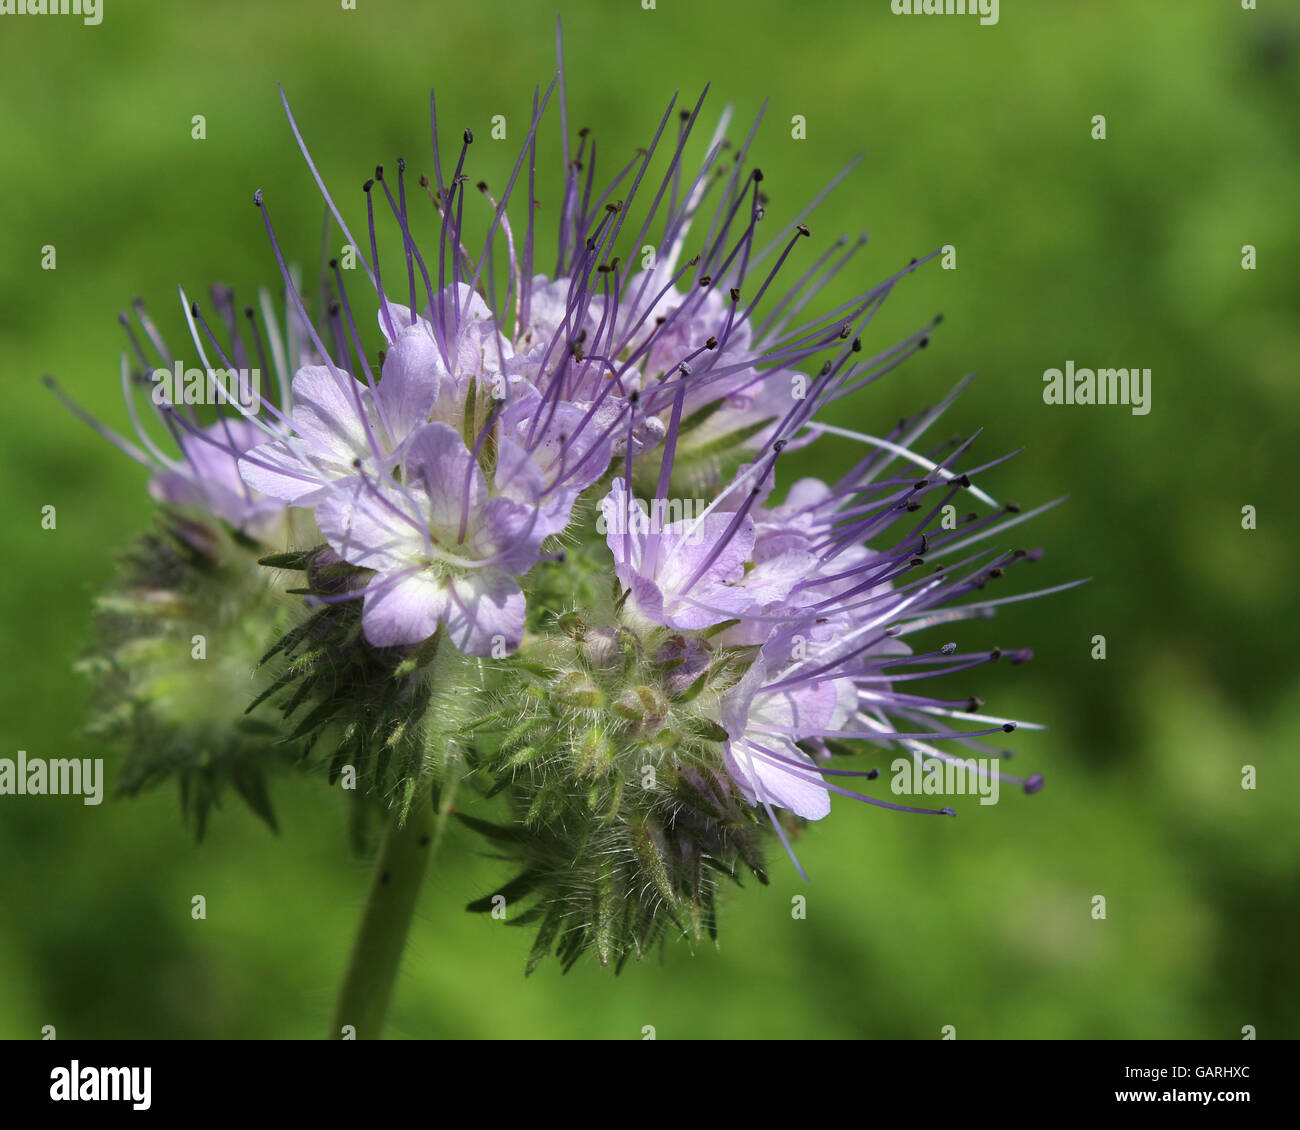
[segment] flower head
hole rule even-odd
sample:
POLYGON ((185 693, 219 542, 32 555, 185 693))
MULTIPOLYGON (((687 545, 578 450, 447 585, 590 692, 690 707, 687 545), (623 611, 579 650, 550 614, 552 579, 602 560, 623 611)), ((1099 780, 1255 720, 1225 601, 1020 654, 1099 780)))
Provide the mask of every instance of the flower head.
MULTIPOLYGON (((381 166, 363 186, 367 240, 357 240, 309 156, 306 161, 373 294, 358 295, 335 262, 315 321, 278 244, 267 199, 255 194, 299 338, 284 403, 225 431, 189 429, 217 447, 210 475, 167 469, 154 489, 169 500, 203 501, 216 518, 241 528, 277 507, 289 507, 291 551, 262 559, 272 569, 302 573, 300 621, 272 645, 284 719, 299 718, 292 735, 328 752, 332 780, 345 764, 361 766, 369 792, 402 810, 428 784, 467 774, 508 808, 506 824, 465 817, 520 864, 498 896, 536 902, 525 914, 540 930, 530 966, 553 950, 567 966, 588 950, 618 964, 669 934, 714 934, 718 877, 766 876, 760 837, 769 823, 792 856, 795 833, 829 813, 832 794, 902 811, 953 814, 953 808, 896 803, 871 792, 887 750, 925 764, 957 763, 954 745, 995 761, 1005 752, 980 742, 1017 724, 979 712, 979 700, 927 696, 916 682, 1030 654, 920 643, 932 629, 990 615, 1003 601, 982 591, 1040 555, 984 545, 1035 514, 999 504, 975 482, 1003 460, 972 464, 973 437, 922 450, 923 437, 960 392, 880 435, 835 425, 827 414, 926 346, 939 318, 873 354, 862 341, 883 301, 929 257, 835 304, 818 301, 866 242, 839 237, 809 263, 806 208, 765 241, 771 206, 747 141, 731 149, 725 113, 697 164, 690 159, 703 99, 683 111, 670 101, 648 146, 602 187, 595 179, 595 139, 583 130, 573 148, 562 106, 563 169, 554 195, 537 193, 536 136, 561 74, 534 105, 524 145, 499 197, 466 173, 474 136, 465 130, 451 176, 435 141, 418 211, 400 158, 394 183, 381 166), (860 445, 860 457, 836 479, 786 476, 790 455, 830 433, 860 445), (539 199, 554 199, 555 268, 537 269, 539 199), (381 262, 377 232, 387 215, 402 252, 381 262), (954 522, 959 498, 982 508, 954 522), (373 302, 378 330, 362 333, 373 302)), ((196 309, 186 311, 197 349, 220 348, 196 309)))

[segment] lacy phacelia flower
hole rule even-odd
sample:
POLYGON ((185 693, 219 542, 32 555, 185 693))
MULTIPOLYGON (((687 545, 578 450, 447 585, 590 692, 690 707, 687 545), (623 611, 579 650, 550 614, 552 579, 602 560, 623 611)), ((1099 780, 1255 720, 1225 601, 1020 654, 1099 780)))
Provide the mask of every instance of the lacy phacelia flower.
MULTIPOLYGON (((692 165, 700 102, 681 112, 670 102, 648 146, 602 188, 590 131, 562 132, 564 159, 556 192, 536 192, 536 134, 560 76, 533 107, 525 143, 498 199, 483 182, 470 194, 468 130, 449 176, 436 145, 419 194, 409 194, 405 160, 391 183, 381 166, 364 186, 367 240, 357 240, 308 156, 307 163, 372 293, 362 299, 334 261, 316 322, 277 243, 267 200, 256 195, 298 332, 286 402, 254 419, 181 437, 191 470, 169 467, 154 490, 242 530, 287 504, 283 551, 263 559, 276 575, 303 573, 298 620, 272 646, 282 715, 300 717, 291 736, 328 755, 332 781, 349 764, 372 795, 403 809, 420 788, 465 775, 504 808, 503 822, 463 817, 521 865, 517 876, 474 909, 509 905, 512 920, 539 928, 529 967, 552 951, 568 966, 586 951, 619 964, 669 934, 713 934, 718 878, 765 877, 760 835, 769 823, 790 852, 802 822, 826 817, 834 794, 908 812, 953 813, 882 798, 874 759, 898 755, 926 764, 961 763, 1036 792, 1042 778, 1008 778, 970 756, 1003 757, 977 740, 1016 727, 979 711, 980 699, 919 694, 918 680, 1030 654, 903 642, 1026 597, 983 598, 984 587, 1040 554, 980 545, 1034 515, 999 505, 972 481, 1003 460, 970 465, 971 438, 920 450, 917 444, 960 392, 878 436, 832 424, 825 414, 925 346, 938 319, 873 354, 861 336, 889 293, 925 262, 914 260, 877 285, 836 302, 816 302, 865 244, 841 238, 809 262, 804 210, 765 242, 770 206, 748 148, 727 143, 728 113, 692 165), (862 445, 862 457, 839 478, 784 480, 789 454, 830 432, 862 445), (543 200, 558 224, 553 271, 536 269, 543 200), (390 254, 381 265, 378 212, 390 214, 390 254), (959 495, 980 508, 957 521, 959 495), (237 466, 248 494, 233 490, 229 467, 237 466), (379 341, 362 328, 374 308, 379 341)), ((223 351, 195 308, 189 319, 196 347, 223 351)))
POLYGON ((362 622, 368 642, 379 647, 421 643, 443 626, 458 650, 474 656, 503 655, 517 648, 524 630, 525 598, 511 573, 526 573, 538 559, 538 510, 508 497, 489 497, 486 476, 457 433, 444 423, 428 423, 411 435, 401 462, 402 485, 388 485, 360 477, 352 478, 346 493, 338 488, 316 508, 318 527, 342 560, 376 571, 365 590, 362 622))
POLYGON ((649 623, 686 630, 705 629, 750 610, 756 601, 741 583, 754 542, 753 522, 744 516, 738 520, 727 514, 708 515, 697 521, 683 519, 659 524, 640 516, 623 479, 616 479, 601 508, 608 521, 607 543, 615 564, 615 574, 630 596, 627 604, 649 623))
MULTIPOLYGON (((173 776, 179 781, 183 814, 202 838, 210 811, 227 791, 234 791, 267 823, 275 827, 266 780, 271 772, 293 763, 271 706, 245 710, 250 698, 274 685, 270 674, 253 671, 267 644, 267 634, 291 629, 295 613, 279 576, 257 564, 261 556, 283 545, 290 536, 290 517, 283 502, 259 492, 240 476, 238 457, 266 440, 264 416, 230 399, 230 391, 201 369, 184 402, 161 396, 158 375, 175 370, 176 361, 142 303, 135 303, 135 320, 120 316, 136 359, 122 357, 121 375, 134 441, 112 430, 74 404, 49 377, 46 382, 72 411, 118 448, 152 472, 148 491, 161 506, 154 530, 140 536, 123 557, 116 583, 96 600, 97 641, 77 666, 94 681, 90 732, 120 741, 128 753, 117 782, 119 791, 130 795, 173 776), (150 411, 141 415, 136 400, 145 398, 150 411)), ((252 307, 245 308, 251 351, 237 330, 233 292, 217 286, 212 301, 234 336, 225 372, 287 378, 283 368, 265 357, 267 343, 273 357, 304 354, 301 341, 283 339, 273 319, 260 320, 252 307)))

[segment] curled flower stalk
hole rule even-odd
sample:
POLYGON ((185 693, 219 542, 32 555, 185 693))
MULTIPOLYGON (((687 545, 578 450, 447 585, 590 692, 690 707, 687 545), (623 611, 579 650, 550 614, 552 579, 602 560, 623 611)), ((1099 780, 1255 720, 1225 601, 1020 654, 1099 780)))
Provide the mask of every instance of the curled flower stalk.
MULTIPOLYGON (((928 694, 920 680, 1031 657, 1028 649, 963 650, 938 632, 1039 593, 996 593, 1042 553, 1005 545, 1004 534, 1041 512, 998 503, 980 484, 1008 457, 976 458, 976 435, 935 444, 925 437, 966 385, 879 435, 832 424, 826 413, 888 374, 929 343, 937 318, 892 345, 868 346, 870 324, 888 296, 930 257, 906 263, 880 283, 831 303, 866 241, 839 237, 817 251, 804 211, 769 220, 768 180, 750 161, 756 126, 732 146, 728 110, 701 148, 697 130, 705 96, 683 109, 672 98, 644 149, 606 181, 598 179, 594 135, 569 129, 561 70, 535 97, 525 141, 500 191, 472 181, 473 134, 445 153, 435 111, 430 172, 415 184, 403 159, 364 182, 361 240, 320 177, 286 99, 289 126, 360 271, 330 261, 315 314, 277 239, 270 200, 254 196, 286 294, 285 334, 266 313, 241 330, 223 293, 215 323, 184 299, 193 346, 205 364, 272 355, 282 397, 257 409, 219 397, 215 424, 168 405, 157 416, 182 453, 166 457, 132 410, 140 442, 110 438, 153 469, 173 541, 194 542, 221 567, 157 589, 217 592, 236 622, 264 629, 260 651, 231 649, 257 684, 209 703, 235 736, 254 717, 275 737, 246 751, 258 761, 285 754, 350 788, 391 825, 339 1010, 378 1032, 420 875, 432 796, 461 781, 459 819, 513 867, 499 889, 469 906, 535 932, 527 969, 554 953, 566 969, 586 954, 619 968, 668 937, 717 937, 722 882, 767 878, 773 841, 798 865, 796 841, 842 797, 892 811, 945 815, 953 808, 889 798, 880 767, 891 759, 959 768, 1036 793, 1043 779, 1004 774, 1002 737, 1024 723, 984 712, 981 698, 928 694), (792 457, 830 434, 856 442, 859 456, 828 480, 785 473, 792 457), (537 134, 552 102, 558 102, 564 157, 558 186, 538 190, 537 134), (549 213, 557 234, 544 248, 538 229, 549 213)), ((133 676, 142 711, 166 709, 151 663, 116 653, 111 669, 133 676)), ((132 624, 148 620, 135 586, 132 624)))

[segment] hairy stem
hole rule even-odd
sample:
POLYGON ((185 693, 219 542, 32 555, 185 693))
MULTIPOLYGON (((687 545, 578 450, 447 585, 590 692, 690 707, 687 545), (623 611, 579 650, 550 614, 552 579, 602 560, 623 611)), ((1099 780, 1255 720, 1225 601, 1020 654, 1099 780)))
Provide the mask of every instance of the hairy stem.
POLYGON ((419 892, 430 860, 441 839, 454 788, 450 783, 436 804, 425 789, 412 803, 404 823, 395 814, 386 832, 376 862, 367 901, 338 1000, 330 1034, 330 1038, 376 1039, 380 1036, 419 892))

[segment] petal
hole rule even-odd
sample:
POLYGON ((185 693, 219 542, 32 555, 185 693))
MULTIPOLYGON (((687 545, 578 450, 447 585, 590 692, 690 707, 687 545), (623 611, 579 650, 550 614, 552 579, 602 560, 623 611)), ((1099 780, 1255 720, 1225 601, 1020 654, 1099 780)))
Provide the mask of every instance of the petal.
POLYGON ((532 511, 539 508, 533 529, 533 535, 538 544, 548 536, 562 532, 567 526, 572 509, 581 490, 562 488, 545 493, 547 484, 541 469, 530 455, 517 443, 503 434, 499 440, 495 480, 497 489, 502 495, 526 506, 532 511))
POLYGON ((411 503, 394 489, 369 485, 358 476, 335 485, 315 508, 316 523, 330 545, 346 562, 384 572, 395 572, 418 563, 424 558, 426 545, 420 528, 400 515, 411 511, 411 503))
POLYGON ((431 324, 411 307, 390 301, 385 301, 380 307, 377 313, 378 325, 387 342, 391 345, 401 338, 406 331, 415 328, 422 328, 432 337, 433 330, 431 324), (388 333, 391 320, 393 334, 388 333))
POLYGON ((454 544, 458 541, 466 496, 468 492, 467 530, 476 528, 481 520, 481 513, 487 502, 487 484, 482 471, 473 460, 458 432, 447 424, 436 422, 419 427, 408 439, 404 459, 406 480, 413 492, 421 494, 429 529, 436 539, 454 544))
POLYGON ((759 692, 751 706, 751 720, 756 724, 794 730, 793 738, 799 739, 812 737, 828 729, 837 704, 837 691, 833 681, 815 681, 798 685, 789 689, 767 693, 759 692))
POLYGON ((457 576, 450 584, 450 598, 447 615, 447 630, 456 647, 467 655, 501 657, 517 649, 522 638, 525 620, 526 600, 518 585, 504 572, 494 569, 479 569, 457 576))
POLYGON ((728 534, 734 515, 713 513, 701 520, 693 519, 667 523, 661 536, 657 555, 656 580, 666 592, 676 592, 683 588, 714 551, 720 539, 726 537, 726 543, 692 588, 692 593, 698 586, 738 581, 743 577, 745 564, 753 548, 755 534, 753 523, 747 516, 728 534))
POLYGON ((733 740, 740 740, 748 726, 750 706, 761 685, 766 679, 767 671, 764 656, 760 653, 741 679, 722 697, 720 722, 733 740))
POLYGON ((759 561, 744 577, 743 586, 754 598, 757 603, 764 605, 785 599, 798 582, 815 574, 818 563, 817 558, 802 545, 759 561))
POLYGON ((394 445, 400 444, 409 434, 429 419, 445 370, 430 328, 422 323, 400 332, 397 340, 390 346, 384 361, 378 389, 384 420, 391 433, 394 445))
POLYGON ((421 572, 395 580, 381 573, 372 580, 363 599, 362 625, 367 641, 376 648, 420 643, 434 633, 448 606, 448 595, 445 585, 427 573, 421 572))
POLYGON ((773 740, 762 743, 782 757, 807 765, 807 770, 770 759, 741 741, 728 748, 726 759, 729 772, 754 804, 764 802, 785 808, 808 820, 822 819, 830 812, 830 796, 812 760, 792 743, 773 740))
MULTIPOLYGON (((634 573, 640 566, 645 537, 644 515, 631 499, 623 479, 619 477, 613 481, 610 492, 601 500, 599 507, 606 526, 606 540, 617 567, 626 566, 634 573)), ((619 575, 626 585, 630 583, 620 571, 619 575)))
POLYGON ((499 497, 490 500, 483 509, 479 523, 469 542, 474 555, 481 558, 498 557, 496 565, 506 572, 522 574, 528 571, 537 561, 541 543, 545 536, 537 507, 522 504, 511 498, 499 497))
POLYGON ((371 453, 362 414, 368 407, 370 391, 341 370, 337 376, 326 366, 303 366, 292 379, 292 421, 294 428, 305 440, 308 450, 318 458, 348 466, 355 458, 364 458, 371 453))
POLYGON ((329 479, 328 470, 323 471, 306 464, 280 442, 265 443, 249 451, 238 462, 239 473, 245 483, 262 494, 287 502, 305 505, 314 502, 324 491, 329 479))

